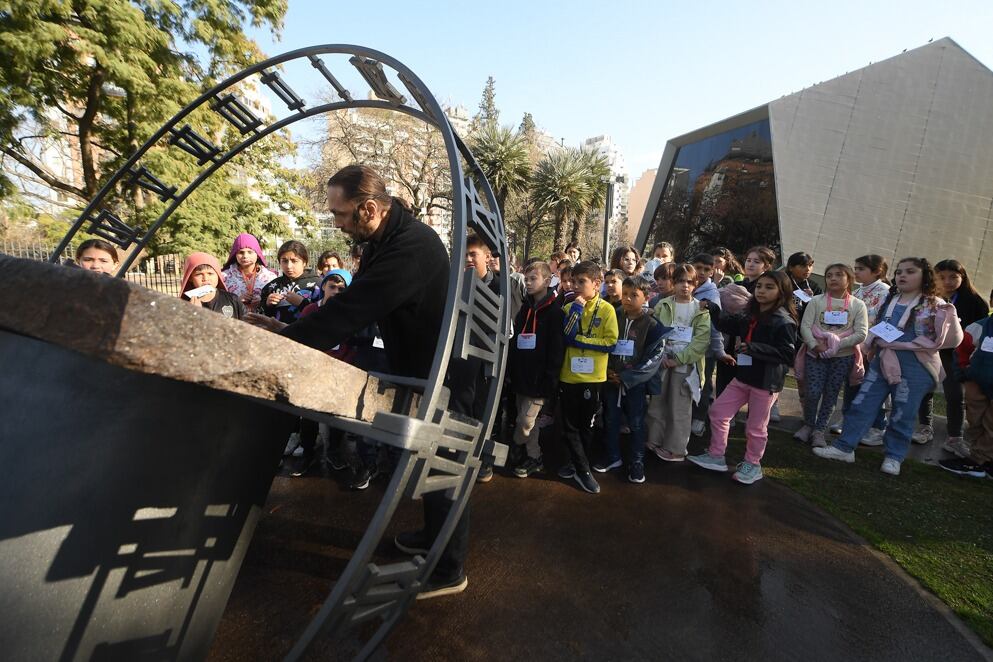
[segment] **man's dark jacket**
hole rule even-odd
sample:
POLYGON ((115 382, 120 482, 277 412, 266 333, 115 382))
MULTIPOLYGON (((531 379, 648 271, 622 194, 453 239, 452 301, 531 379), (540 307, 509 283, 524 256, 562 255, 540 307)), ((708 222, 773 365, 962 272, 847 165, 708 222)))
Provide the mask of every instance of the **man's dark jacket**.
POLYGON ((362 257, 360 267, 351 285, 307 317, 282 329, 282 335, 314 348, 324 350, 332 348, 370 324, 378 323, 391 371, 400 376, 426 378, 429 374, 440 332, 447 295, 450 263, 448 254, 437 233, 430 227, 418 221, 395 200, 385 221, 385 231, 379 240, 371 240, 362 257))

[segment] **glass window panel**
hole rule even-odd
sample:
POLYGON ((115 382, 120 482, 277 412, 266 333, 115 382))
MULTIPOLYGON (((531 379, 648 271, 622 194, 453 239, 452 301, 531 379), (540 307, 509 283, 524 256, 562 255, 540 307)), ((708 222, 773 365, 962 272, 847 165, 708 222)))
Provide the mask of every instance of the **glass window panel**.
POLYGON ((673 244, 678 260, 689 260, 696 254, 709 251, 719 246, 727 247, 739 256, 753 245, 766 245, 780 253, 780 243, 769 120, 765 119, 706 138, 678 149, 649 231, 647 248, 656 243, 665 241, 673 244))

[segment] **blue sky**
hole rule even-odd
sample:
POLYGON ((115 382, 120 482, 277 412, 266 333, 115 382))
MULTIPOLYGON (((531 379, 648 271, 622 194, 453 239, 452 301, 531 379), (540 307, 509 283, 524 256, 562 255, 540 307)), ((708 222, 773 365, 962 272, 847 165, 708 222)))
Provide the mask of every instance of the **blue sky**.
MULTIPOLYGON (((667 139, 817 83, 948 35, 986 65, 993 66, 993 2, 917 1, 748 2, 541 2, 357 2, 290 0, 281 41, 262 31, 251 32, 268 55, 321 43, 350 43, 371 47, 395 57, 416 72, 442 102, 462 103, 474 114, 487 76, 494 76, 501 123, 518 125, 524 112, 531 112, 540 128, 572 145, 597 134, 610 134, 623 151, 631 174, 636 177, 647 168, 656 167, 667 139)), ((286 74, 292 84, 295 71, 286 74)))

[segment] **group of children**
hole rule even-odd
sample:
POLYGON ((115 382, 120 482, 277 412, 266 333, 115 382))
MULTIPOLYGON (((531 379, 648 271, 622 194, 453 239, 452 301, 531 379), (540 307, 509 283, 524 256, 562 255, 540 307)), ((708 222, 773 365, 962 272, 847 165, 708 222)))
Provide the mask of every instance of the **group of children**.
POLYGON ((606 272, 593 262, 571 263, 568 254, 554 254, 549 263, 533 261, 524 268, 528 294, 515 319, 507 382, 517 401, 514 474, 523 479, 545 468, 538 437, 542 412, 558 411, 567 460, 557 473, 593 494, 601 490, 594 475, 626 466, 628 481, 643 483, 645 449, 667 462, 688 462, 719 473, 730 470, 725 459, 729 431, 740 409, 747 404, 746 450, 732 477, 745 485, 760 480, 770 421, 778 417, 776 404, 790 370, 794 370, 801 396, 804 423, 794 436, 823 458, 853 463, 856 446, 885 446, 881 472, 897 476, 913 442, 926 443, 933 438, 930 398, 940 381, 948 403, 948 436, 942 448, 958 456, 939 465, 960 475, 993 477, 993 409, 989 408, 993 385, 993 330, 987 302, 975 291, 962 264, 948 259, 933 266, 924 258, 904 258, 897 263, 892 284, 887 280, 888 264, 878 255, 859 256, 854 267, 836 262, 824 270, 825 292, 811 278, 814 262, 806 252, 790 255, 783 270, 774 270, 775 253, 765 246, 748 249, 741 268, 729 250, 720 248, 682 263, 672 262, 672 247, 661 243, 652 250, 657 267, 640 259, 634 247, 618 247, 606 272), (710 442, 705 453, 687 455, 690 435, 703 436, 709 421, 710 442), (591 463, 598 411, 601 421, 600 461, 591 463), (842 422, 830 424, 842 393, 842 422), (621 452, 620 431, 629 432, 626 453, 621 452), (963 433, 963 404, 969 427, 963 433))
MULTIPOLYGON (((803 426, 793 435, 824 459, 854 463, 857 446, 885 446, 881 471, 897 476, 912 443, 933 439, 931 396, 940 381, 947 402, 948 436, 942 447, 958 457, 939 463, 948 471, 973 477, 993 476, 993 330, 988 303, 974 288, 964 267, 954 259, 933 265, 918 256, 899 260, 889 282, 887 261, 875 254, 858 257, 853 266, 831 263, 824 271, 824 293, 811 279, 814 261, 806 252, 790 255, 783 271, 773 270, 776 254, 766 247, 749 248, 741 265, 725 247, 675 263, 672 245, 659 243, 646 261, 630 245, 615 249, 607 271, 594 261, 581 261, 578 246, 552 256, 548 263, 532 259, 513 279, 513 328, 506 379, 514 407, 512 470, 521 479, 545 470, 538 434, 550 415, 559 414, 566 461, 556 472, 594 494, 601 489, 594 475, 624 467, 631 483, 644 483, 646 449, 665 462, 689 462, 711 471, 728 472, 725 454, 730 429, 740 408, 747 404, 746 450, 732 477, 746 485, 762 478, 761 464, 778 398, 791 368, 795 372, 803 409, 803 426), (710 441, 704 454, 687 455, 690 436, 703 436, 709 421, 710 441), (841 424, 831 423, 839 394, 843 395, 841 424)), ((281 275, 269 272, 257 240, 250 233, 237 236, 224 267, 209 253, 191 253, 183 267, 182 298, 230 318, 263 317, 272 330, 293 322, 349 286, 352 276, 336 253, 319 257, 319 273, 308 269, 309 253, 300 241, 287 241, 277 251, 281 275)), ((96 238, 82 243, 75 254, 78 266, 112 275, 120 263, 114 246, 96 238)), ((316 462, 317 425, 302 420, 296 475, 303 475, 316 462)), ((485 280, 499 266, 481 241, 470 241, 470 268, 485 280)), ((339 358, 371 365, 376 361, 354 350, 376 350, 377 332, 332 351, 339 358)), ((360 446, 362 461, 355 486, 363 489, 375 474, 375 452, 360 446)))

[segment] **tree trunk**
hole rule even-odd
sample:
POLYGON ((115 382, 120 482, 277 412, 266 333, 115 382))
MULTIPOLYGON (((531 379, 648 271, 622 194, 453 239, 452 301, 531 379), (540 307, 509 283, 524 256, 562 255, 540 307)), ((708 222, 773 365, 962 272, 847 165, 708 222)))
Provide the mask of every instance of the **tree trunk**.
POLYGON ((83 171, 84 189, 86 196, 92 198, 98 191, 98 180, 95 156, 91 139, 93 125, 97 116, 104 77, 104 70, 99 66, 94 69, 87 92, 86 106, 83 114, 78 123, 78 133, 81 163, 83 171))
POLYGON ((569 242, 578 246, 581 237, 582 223, 582 217, 578 215, 573 219, 571 227, 570 238, 569 242))
POLYGON ((553 252, 562 251, 565 246, 563 240, 565 225, 568 219, 566 213, 559 213, 555 219, 555 227, 553 243, 553 252))

